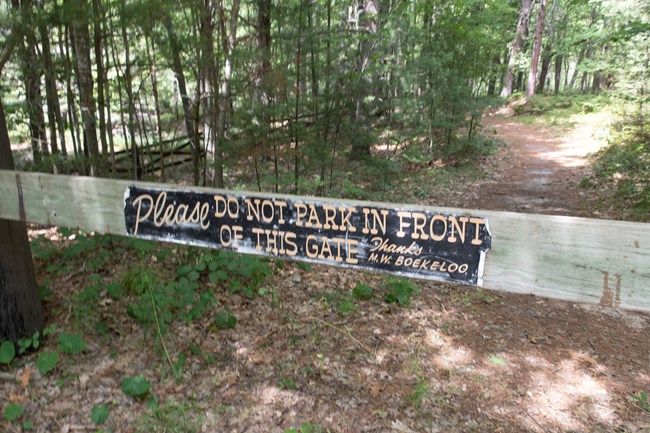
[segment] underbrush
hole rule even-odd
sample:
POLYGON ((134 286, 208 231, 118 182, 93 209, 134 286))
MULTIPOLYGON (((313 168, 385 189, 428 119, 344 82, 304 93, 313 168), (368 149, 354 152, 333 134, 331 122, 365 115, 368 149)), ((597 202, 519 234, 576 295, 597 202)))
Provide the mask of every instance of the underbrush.
POLYGON ((575 94, 568 93, 555 96, 537 95, 526 100, 513 101, 513 109, 516 116, 543 116, 551 118, 568 118, 573 115, 580 114, 584 114, 599 111, 612 104, 612 98, 608 93, 590 94, 575 94))
POLYGON ((629 209, 629 218, 641 221, 650 221, 650 134, 643 131, 642 127, 628 122, 615 125, 615 133, 610 145, 603 149, 595 155, 594 171, 596 178, 596 182, 613 187, 616 192, 614 199, 617 207, 623 209, 629 209))

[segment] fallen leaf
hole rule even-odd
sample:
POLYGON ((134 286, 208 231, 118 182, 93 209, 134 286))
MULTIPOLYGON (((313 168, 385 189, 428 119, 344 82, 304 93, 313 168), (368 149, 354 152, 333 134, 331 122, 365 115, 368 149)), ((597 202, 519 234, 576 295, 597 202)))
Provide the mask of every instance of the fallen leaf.
POLYGON ((377 398, 380 394, 381 392, 381 388, 379 385, 375 384, 370 387, 370 392, 373 398, 377 398))
POLYGON ((588 366, 593 368, 598 366, 598 362, 587 354, 578 354, 578 359, 588 365, 588 366))
POLYGON ((414 433, 416 432, 400 421, 396 420, 392 422, 392 429, 402 433, 414 433))
POLYGON ((79 381, 81 388, 85 388, 89 379, 90 378, 88 374, 84 373, 79 376, 79 381))
POLYGON ((32 371, 27 367, 25 367, 22 374, 19 374, 17 377, 18 382, 22 385, 23 388, 26 388, 28 385, 31 377, 32 371))
POLYGON ((20 394, 11 394, 8 399, 9 402, 14 403, 24 403, 27 399, 26 395, 22 393, 20 394))

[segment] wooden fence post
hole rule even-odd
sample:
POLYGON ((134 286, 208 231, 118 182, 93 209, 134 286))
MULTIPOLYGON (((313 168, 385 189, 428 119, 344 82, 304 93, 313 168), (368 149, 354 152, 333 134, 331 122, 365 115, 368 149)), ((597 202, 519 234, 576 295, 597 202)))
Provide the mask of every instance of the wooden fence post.
MULTIPOLYGON (((30 336, 36 331, 42 330, 44 326, 44 318, 38 290, 25 222, 0 219, 0 341, 8 340, 15 341, 23 337, 30 336)), ((14 170, 14 165, 2 102, 0 99, 0 169, 14 170)), ((18 176, 16 185, 20 192, 20 184, 18 176)))

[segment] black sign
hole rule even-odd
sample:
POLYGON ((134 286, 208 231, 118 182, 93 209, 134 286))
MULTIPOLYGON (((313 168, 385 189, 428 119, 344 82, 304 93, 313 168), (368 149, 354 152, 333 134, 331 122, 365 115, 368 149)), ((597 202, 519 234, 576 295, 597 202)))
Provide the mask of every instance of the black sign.
POLYGON ((231 250, 242 253, 282 257, 337 266, 384 271, 399 275, 480 285, 485 255, 492 245, 486 217, 456 215, 421 209, 383 208, 373 204, 318 201, 299 197, 257 196, 201 190, 201 192, 134 187, 127 188, 125 195, 125 218, 127 234, 134 237, 231 250))

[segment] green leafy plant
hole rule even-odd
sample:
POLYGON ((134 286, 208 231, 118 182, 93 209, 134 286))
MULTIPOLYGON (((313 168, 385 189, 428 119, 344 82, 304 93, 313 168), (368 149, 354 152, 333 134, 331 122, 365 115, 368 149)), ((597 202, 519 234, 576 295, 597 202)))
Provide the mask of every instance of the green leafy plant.
POLYGON ((297 385, 295 381, 292 377, 281 375, 279 378, 279 384, 281 389, 286 390, 292 390, 296 389, 297 385))
POLYGON ((39 348, 41 343, 41 339, 53 333, 55 329, 55 325, 51 325, 44 328, 42 332, 37 330, 32 336, 20 339, 17 341, 18 349, 18 354, 21 355, 30 349, 34 349, 35 350, 39 348))
POLYGON ((4 412, 4 416, 9 422, 19 419, 24 413, 24 408, 21 404, 9 403, 5 408, 4 412))
POLYGON ((352 292, 353 297, 360 300, 368 300, 372 298, 374 294, 374 288, 364 283, 357 282, 352 292))
POLYGON ((506 360, 494 354, 490 354, 488 357, 488 359, 492 364, 500 366, 506 365, 506 360))
POLYGON ((342 315, 350 312, 354 312, 358 311, 358 307, 347 292, 337 292, 326 292, 321 295, 322 299, 325 301, 326 306, 331 308, 339 314, 342 315))
POLYGON ((648 400, 648 396, 647 392, 643 391, 637 394, 633 394, 632 397, 635 401, 637 401, 642 409, 648 412, 650 412, 650 404, 648 400))
POLYGON ((299 429, 292 428, 284 431, 284 433, 322 433, 329 432, 329 430, 326 430, 319 426, 319 425, 308 422, 304 422, 299 429))
POLYGON ((387 291, 385 298, 385 301, 389 303, 397 303, 403 306, 409 305, 413 295, 418 293, 419 289, 410 282, 407 278, 390 276, 386 281, 387 291))
POLYGON ((210 327, 219 330, 228 329, 232 329, 236 326, 237 322, 236 317, 227 309, 219 311, 215 314, 215 319, 213 323, 210 327))
POLYGON ((123 379, 121 383, 121 388, 124 393, 129 396, 136 398, 142 399, 146 397, 150 392, 151 388, 151 383, 142 376, 138 375, 136 376, 128 377, 123 379))
POLYGON ((94 406, 91 411, 91 420, 94 425, 100 425, 104 423, 107 419, 109 415, 110 411, 109 405, 106 403, 94 406))
POLYGON ((53 246, 51 241, 41 234, 37 237, 31 240, 30 244, 32 255, 36 258, 45 262, 51 260, 58 252, 57 248, 53 246))
POLYGON ((431 391, 430 386, 425 378, 419 377, 417 383, 415 384, 411 393, 407 395, 406 399, 406 403, 410 406, 417 410, 421 408, 423 401, 429 396, 431 391))
POLYGON ((31 337, 24 338, 17 340, 18 348, 18 353, 22 355, 30 348, 36 350, 40 345, 40 332, 36 331, 31 337))
POLYGON ((155 325, 160 331, 161 335, 165 335, 173 322, 178 319, 188 323, 204 317, 207 311, 215 302, 214 293, 212 289, 201 290, 199 284, 195 281, 191 281, 182 276, 178 281, 171 281, 163 284, 155 279, 152 274, 146 274, 142 284, 146 291, 139 296, 136 301, 129 305, 127 313, 146 325, 155 325))
POLYGON ((5 341, 0 344, 0 364, 4 364, 8 365, 12 362, 16 355, 16 351, 14 343, 10 341, 5 341))
POLYGON ((474 297, 478 300, 482 301, 486 303, 491 303, 495 301, 496 299, 492 296, 490 295, 486 292, 480 289, 479 289, 474 293, 474 297))
POLYGON ((136 423, 137 427, 134 432, 138 433, 165 432, 197 432, 201 431, 202 417, 198 415, 198 411, 191 402, 184 402, 172 400, 171 399, 151 407, 149 412, 139 417, 136 423))
POLYGON ((58 342, 59 342, 58 347, 63 353, 74 354, 80 353, 84 351, 86 347, 84 340, 78 335, 74 333, 63 333, 59 335, 58 342))
POLYGON ((43 376, 55 369, 59 359, 58 353, 53 351, 45 351, 40 353, 37 361, 37 367, 39 371, 43 376))
POLYGON ((297 264, 296 264, 298 268, 306 272, 311 272, 312 269, 311 264, 303 262, 297 262, 297 264))

